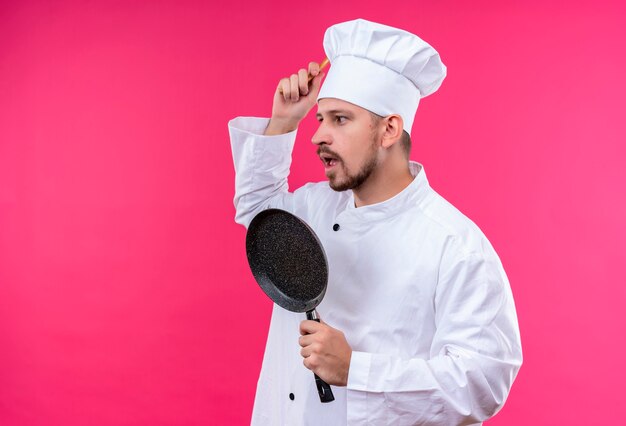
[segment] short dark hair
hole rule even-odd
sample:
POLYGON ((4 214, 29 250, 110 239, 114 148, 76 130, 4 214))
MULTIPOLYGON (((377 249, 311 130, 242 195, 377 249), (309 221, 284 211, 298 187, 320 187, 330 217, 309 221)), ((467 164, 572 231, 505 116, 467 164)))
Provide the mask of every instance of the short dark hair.
MULTIPOLYGON (((411 138, 408 132, 404 130, 403 131, 400 142, 406 157, 409 158, 411 149, 411 138)), ((370 112, 371 117, 374 125, 377 126, 384 117, 381 116, 372 112, 370 112)))

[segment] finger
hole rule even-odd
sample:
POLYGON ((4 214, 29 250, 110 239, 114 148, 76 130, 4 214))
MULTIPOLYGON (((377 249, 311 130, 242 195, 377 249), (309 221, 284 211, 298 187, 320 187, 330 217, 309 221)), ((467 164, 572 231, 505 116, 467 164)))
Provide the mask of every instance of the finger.
POLYGON ((313 371, 319 367, 319 357, 314 354, 311 354, 310 356, 303 358, 303 363, 306 368, 313 371))
POLYGON ((310 346, 306 346, 301 349, 300 354, 303 358, 308 358, 312 353, 313 352, 311 347, 310 346))
POLYGON ((319 64, 315 62, 310 62, 308 68, 308 74, 313 75, 311 76, 316 76, 319 74, 320 68, 319 64))
POLYGON ((310 93, 311 93, 313 97, 317 97, 318 94, 321 86, 321 83, 325 75, 325 73, 324 72, 320 72, 317 76, 315 76, 311 82, 310 89, 310 93))
POLYGON ((322 346, 318 343, 314 343, 314 344, 303 347, 300 352, 301 356, 305 357, 306 358, 311 356, 314 354, 320 355, 322 346))
POLYGON ((312 336, 309 334, 305 334, 305 335, 298 337, 298 344, 303 347, 310 345, 313 341, 312 336))
POLYGON ((288 103, 290 96, 290 82, 288 78, 284 78, 280 80, 279 85, 283 97, 286 103, 287 101, 288 103))
POLYGON ((297 74, 292 74, 290 77, 290 88, 291 96, 290 98, 292 102, 297 102, 299 98, 299 91, 298 78, 297 74))
POLYGON ((321 324, 315 321, 309 320, 305 320, 300 323, 300 334, 303 335, 312 334, 318 331, 322 326, 321 324))
POLYGON ((308 78, 309 78, 307 70, 303 69, 298 70, 298 79, 300 94, 304 96, 308 94, 309 90, 308 83, 308 78))
POLYGON ((306 357, 308 358, 303 358, 303 364, 307 369, 312 370, 312 368, 309 363, 309 361, 310 357, 306 357))
POLYGON ((312 344, 314 342, 314 338, 313 335, 309 334, 305 334, 307 335, 301 335, 298 340, 299 345, 302 347, 308 346, 312 344))

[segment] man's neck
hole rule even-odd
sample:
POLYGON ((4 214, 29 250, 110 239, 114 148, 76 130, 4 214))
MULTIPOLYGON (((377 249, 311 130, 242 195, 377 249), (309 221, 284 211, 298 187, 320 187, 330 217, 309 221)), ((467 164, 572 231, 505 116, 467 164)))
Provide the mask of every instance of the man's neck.
POLYGON ((402 164, 390 164, 385 167, 380 167, 372 173, 366 182, 358 188, 353 189, 355 207, 361 207, 382 202, 393 197, 402 191, 412 182, 414 178, 410 171, 408 160, 402 164))

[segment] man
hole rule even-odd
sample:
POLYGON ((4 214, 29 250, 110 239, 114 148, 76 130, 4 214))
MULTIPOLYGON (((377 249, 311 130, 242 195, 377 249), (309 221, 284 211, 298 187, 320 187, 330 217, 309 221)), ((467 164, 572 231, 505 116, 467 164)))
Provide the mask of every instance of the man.
POLYGON ((266 208, 280 208, 298 215, 314 229, 326 250, 329 264, 329 284, 324 300, 317 308, 323 322, 303 321, 304 316, 274 307, 251 423, 262 425, 416 425, 442 425, 479 424, 496 413, 504 403, 522 361, 521 347, 513 297, 499 258, 479 228, 429 187, 423 166, 409 160, 410 134, 419 99, 437 90, 447 71, 433 48, 411 33, 360 19, 333 26, 325 33, 324 46, 332 67, 322 87, 323 74, 316 63, 280 82, 275 93, 271 120, 239 117, 229 123, 236 177, 236 221, 247 226, 255 215, 266 208), (317 101, 319 126, 313 138, 329 182, 309 183, 290 194, 287 183, 296 128, 317 101), (320 403, 311 370, 332 386, 335 402, 320 403))

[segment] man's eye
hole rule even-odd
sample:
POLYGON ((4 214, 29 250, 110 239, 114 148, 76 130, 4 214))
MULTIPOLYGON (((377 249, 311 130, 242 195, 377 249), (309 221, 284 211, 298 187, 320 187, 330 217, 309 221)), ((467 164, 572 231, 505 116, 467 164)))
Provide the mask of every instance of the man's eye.
POLYGON ((338 123, 344 123, 347 119, 347 117, 343 116, 336 116, 335 119, 338 123))

